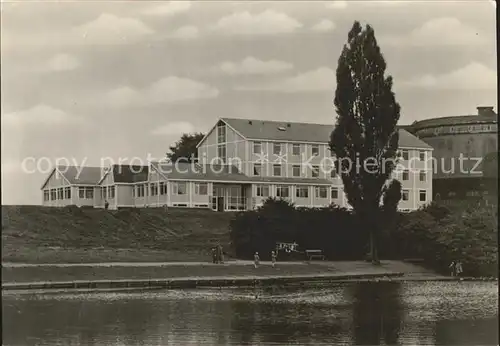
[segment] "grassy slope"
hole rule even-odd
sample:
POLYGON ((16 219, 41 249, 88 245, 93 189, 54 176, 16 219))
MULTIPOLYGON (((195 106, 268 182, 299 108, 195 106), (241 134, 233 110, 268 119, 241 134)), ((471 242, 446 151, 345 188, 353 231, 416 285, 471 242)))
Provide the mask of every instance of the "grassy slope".
POLYGON ((172 208, 166 211, 161 208, 151 208, 115 211, 98 209, 82 209, 74 207, 54 208, 35 206, 2 206, 2 261, 37 263, 119 261, 161 261, 210 260, 210 246, 219 242, 223 245, 225 250, 229 250, 229 223, 234 214, 230 213, 218 213, 206 210, 176 209, 172 208))

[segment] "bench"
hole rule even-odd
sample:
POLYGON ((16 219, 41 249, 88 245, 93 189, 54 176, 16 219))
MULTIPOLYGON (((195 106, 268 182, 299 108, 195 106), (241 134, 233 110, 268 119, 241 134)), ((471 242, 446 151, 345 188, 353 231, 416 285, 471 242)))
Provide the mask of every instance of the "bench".
POLYGON ((306 256, 309 261, 316 259, 325 260, 325 257, 322 250, 305 250, 306 256))

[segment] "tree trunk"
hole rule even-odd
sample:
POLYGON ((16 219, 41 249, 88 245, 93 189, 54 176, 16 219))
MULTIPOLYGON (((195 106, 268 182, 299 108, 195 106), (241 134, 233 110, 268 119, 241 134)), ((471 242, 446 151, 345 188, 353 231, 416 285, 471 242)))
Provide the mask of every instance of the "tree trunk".
POLYGON ((372 221, 370 226, 370 256, 372 263, 377 265, 380 264, 379 258, 378 255, 378 231, 379 227, 378 222, 379 221, 377 217, 378 216, 376 212, 371 212, 373 213, 370 213, 371 218, 369 219, 372 221))

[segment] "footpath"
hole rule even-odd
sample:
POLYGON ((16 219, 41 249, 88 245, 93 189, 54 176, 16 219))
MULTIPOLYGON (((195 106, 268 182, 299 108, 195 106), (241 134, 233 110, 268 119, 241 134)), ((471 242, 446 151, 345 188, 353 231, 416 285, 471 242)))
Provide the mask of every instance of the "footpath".
POLYGON ((263 262, 255 269, 252 261, 229 261, 223 264, 217 264, 197 262, 133 263, 122 262, 118 263, 38 264, 2 263, 2 290, 69 289, 105 289, 128 288, 185 288, 208 287, 245 286, 305 284, 330 282, 375 281, 397 280, 414 281, 457 280, 454 278, 441 276, 417 265, 399 261, 383 261, 380 266, 375 266, 370 263, 361 261, 331 262, 326 261, 304 262, 278 262, 274 268, 270 262, 263 262))

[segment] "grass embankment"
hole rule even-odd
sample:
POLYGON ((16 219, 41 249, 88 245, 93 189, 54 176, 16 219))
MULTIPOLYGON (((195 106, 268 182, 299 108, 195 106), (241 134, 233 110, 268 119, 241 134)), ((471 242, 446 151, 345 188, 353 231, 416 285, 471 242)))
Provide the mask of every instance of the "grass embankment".
POLYGON ((119 210, 88 209, 73 207, 58 208, 37 206, 2 206, 2 262, 45 263, 119 262, 176 261, 210 261, 210 247, 220 242, 226 251, 230 251, 229 224, 235 214, 229 213, 217 213, 209 210, 185 209, 172 208, 166 211, 161 208, 151 208, 119 210))

